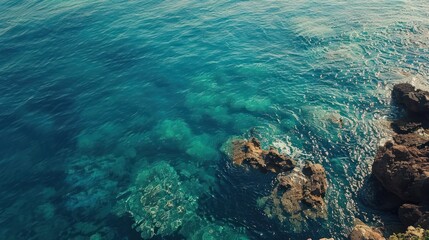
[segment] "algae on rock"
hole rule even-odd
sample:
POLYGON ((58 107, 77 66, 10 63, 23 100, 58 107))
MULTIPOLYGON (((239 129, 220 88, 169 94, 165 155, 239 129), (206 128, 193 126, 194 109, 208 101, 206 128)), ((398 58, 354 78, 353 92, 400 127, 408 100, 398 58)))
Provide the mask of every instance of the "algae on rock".
POLYGON ((392 235, 387 239, 392 240, 425 240, 429 239, 429 230, 426 230, 422 228, 418 227, 416 228, 411 226, 409 227, 408 227, 406 232, 404 233, 394 234, 392 235))

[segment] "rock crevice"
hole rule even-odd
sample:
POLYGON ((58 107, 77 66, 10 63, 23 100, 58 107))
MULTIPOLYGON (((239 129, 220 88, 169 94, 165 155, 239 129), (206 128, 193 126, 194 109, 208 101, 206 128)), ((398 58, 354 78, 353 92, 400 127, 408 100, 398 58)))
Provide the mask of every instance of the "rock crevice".
POLYGON ((406 110, 407 116, 392 123, 392 127, 395 133, 391 141, 386 142, 384 146, 380 147, 376 155, 372 168, 372 173, 387 191, 396 195, 403 202, 398 211, 399 217, 406 226, 411 225, 429 228, 429 213, 428 209, 429 203, 429 128, 427 127, 429 122, 429 92, 415 89, 415 87, 407 83, 395 84, 392 94, 393 101, 406 110))

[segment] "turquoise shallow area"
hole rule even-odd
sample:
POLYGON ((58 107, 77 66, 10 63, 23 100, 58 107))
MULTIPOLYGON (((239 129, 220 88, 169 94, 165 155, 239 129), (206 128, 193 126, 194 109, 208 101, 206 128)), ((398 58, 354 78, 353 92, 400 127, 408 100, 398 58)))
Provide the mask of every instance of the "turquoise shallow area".
POLYGON ((429 2, 425 0, 289 1, 83 1, 0 1, 0 190, 0 239, 194 239, 300 239, 328 237, 345 239, 356 217, 372 224, 394 226, 399 222, 394 215, 373 210, 367 203, 365 184, 376 148, 389 134, 387 121, 396 115, 390 104, 389 92, 395 82, 408 81, 425 89, 429 75, 429 2), (327 220, 305 221, 299 229, 268 216, 258 204, 258 199, 269 195, 275 177, 233 166, 224 151, 229 138, 257 136, 264 146, 272 145, 297 159, 300 165, 307 159, 322 164, 327 171, 330 188, 326 197, 329 215, 327 220), (342 129, 336 122, 342 118, 342 129))

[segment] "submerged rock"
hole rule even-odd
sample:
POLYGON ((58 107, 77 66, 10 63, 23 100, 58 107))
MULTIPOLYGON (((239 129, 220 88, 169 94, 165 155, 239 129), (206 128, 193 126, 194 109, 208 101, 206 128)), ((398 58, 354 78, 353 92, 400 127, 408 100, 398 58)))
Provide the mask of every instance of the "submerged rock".
POLYGON ((166 162, 158 162, 139 173, 134 184, 125 194, 127 197, 119 201, 118 212, 119 216, 129 213, 134 220, 133 226, 141 235, 146 240, 155 236, 164 237, 172 234, 182 227, 184 223, 194 215, 197 208, 197 203, 198 197, 192 195, 180 179, 178 174, 174 168, 166 162))
POLYGON ((353 229, 349 237, 350 240, 378 240, 385 239, 382 234, 378 229, 371 227, 367 225, 358 219, 355 219, 355 224, 353 229))
POLYGON ((238 165, 247 164, 253 167, 262 171, 270 171, 274 173, 278 173, 290 170, 294 168, 296 164, 293 159, 283 154, 279 154, 277 150, 272 147, 268 150, 263 150, 259 141, 255 138, 251 138, 250 140, 236 140, 232 142, 233 146, 233 159, 234 163, 238 165))
POLYGON ((115 209, 118 216, 131 217, 133 222, 132 227, 140 234, 142 239, 161 239, 168 238, 177 234, 184 237, 184 239, 228 239, 246 240, 246 229, 242 227, 234 227, 222 222, 209 219, 204 216, 200 216, 197 210, 199 197, 201 193, 194 189, 200 189, 201 185, 198 181, 185 178, 171 165, 165 161, 160 161, 145 166, 137 175, 134 181, 125 192, 123 192, 117 197, 118 201, 115 209))

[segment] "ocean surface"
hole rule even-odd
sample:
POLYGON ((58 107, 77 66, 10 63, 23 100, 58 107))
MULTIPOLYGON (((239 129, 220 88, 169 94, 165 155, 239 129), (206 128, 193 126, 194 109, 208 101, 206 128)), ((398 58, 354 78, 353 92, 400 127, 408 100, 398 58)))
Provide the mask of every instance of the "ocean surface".
POLYGON ((389 136, 389 121, 399 113, 390 103, 390 91, 394 83, 407 81, 426 88, 429 75, 429 0, 359 0, 229 1, 225 0, 141 1, 34 1, 0 0, 0 225, 0 239, 196 239, 318 239, 323 237, 346 238, 356 217, 376 227, 399 225, 394 213, 376 211, 370 204, 371 187, 367 184, 375 150, 389 136), (230 138, 259 137, 264 147, 273 146, 296 159, 301 166, 307 159, 325 166, 329 183, 327 196, 328 218, 324 220, 306 220, 298 226, 283 222, 265 211, 259 200, 271 193, 276 177, 232 164, 226 150, 230 138))

